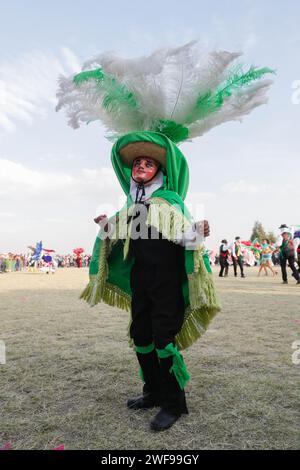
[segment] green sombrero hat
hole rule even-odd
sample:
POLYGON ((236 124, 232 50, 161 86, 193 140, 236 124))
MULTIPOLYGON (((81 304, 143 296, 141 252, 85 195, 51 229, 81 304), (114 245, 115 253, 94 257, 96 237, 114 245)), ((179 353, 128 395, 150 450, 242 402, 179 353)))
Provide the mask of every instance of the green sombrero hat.
POLYGON ((159 145, 151 142, 143 141, 136 141, 138 142, 133 142, 126 145, 119 150, 119 155, 122 160, 123 164, 129 168, 131 168, 134 160, 139 157, 150 157, 156 161, 166 169, 166 149, 159 145))

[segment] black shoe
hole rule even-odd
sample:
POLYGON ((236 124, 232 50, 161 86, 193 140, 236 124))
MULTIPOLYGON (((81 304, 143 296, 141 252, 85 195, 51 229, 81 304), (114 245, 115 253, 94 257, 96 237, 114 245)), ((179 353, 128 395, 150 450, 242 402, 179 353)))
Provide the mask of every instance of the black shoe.
POLYGON ((288 281, 283 281, 282 284, 288 284, 288 281))
POLYGON ((138 410, 142 409, 144 410, 153 408, 157 406, 159 406, 159 401, 152 396, 150 395, 143 395, 138 397, 130 399, 127 402, 127 407, 134 410, 138 410))
POLYGON ((241 278, 245 278, 246 277, 243 273, 243 275, 241 275, 241 278))
POLYGON ((299 279, 296 283, 296 285, 299 285, 300 284, 300 280, 299 279))
POLYGON ((173 415, 169 413, 166 409, 162 408, 161 408, 159 412, 156 415, 151 421, 150 424, 150 428, 155 431, 162 431, 168 429, 178 420, 181 415, 182 414, 173 415))

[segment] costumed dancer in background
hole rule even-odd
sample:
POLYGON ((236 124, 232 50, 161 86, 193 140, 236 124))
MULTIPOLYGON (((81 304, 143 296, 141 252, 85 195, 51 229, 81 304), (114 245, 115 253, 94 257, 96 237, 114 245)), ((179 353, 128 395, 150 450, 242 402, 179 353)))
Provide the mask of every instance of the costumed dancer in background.
POLYGON ((300 238, 297 238, 297 257, 298 269, 299 274, 300 272, 300 238))
POLYGON ((42 246, 42 241, 36 243, 36 247, 28 246, 32 251, 32 256, 31 254, 30 259, 28 265, 28 270, 31 271, 35 271, 37 270, 38 262, 41 260, 43 247, 42 246))
POLYGON ((244 246, 243 249, 244 261, 246 265, 247 266, 251 267, 255 266, 256 260, 255 256, 252 250, 248 246, 244 246))
POLYGON ((295 233, 294 234, 294 244, 297 256, 298 270, 299 274, 300 272, 300 230, 296 229, 295 233))
POLYGON ((55 250, 43 248, 44 254, 42 257, 43 262, 43 266, 41 267, 41 271, 46 273, 47 274, 51 273, 54 274, 57 265, 52 256, 51 253, 55 253, 55 250))
POLYGON ((75 256, 75 262, 78 268, 81 268, 82 266, 82 261, 83 257, 84 249, 80 247, 81 248, 77 248, 73 249, 73 252, 75 256))
POLYGON ((225 239, 223 240, 222 240, 219 251, 219 258, 221 269, 219 275, 219 277, 223 277, 223 274, 225 270, 225 277, 228 277, 229 265, 228 258, 230 254, 230 253, 227 240, 225 239))
POLYGON ((275 249, 271 247, 270 243, 268 239, 264 239, 263 241, 262 239, 261 250, 261 262, 258 274, 258 277, 260 277, 261 272, 264 268, 265 274, 268 275, 267 271, 267 267, 272 273, 273 277, 279 273, 272 267, 272 254, 275 249))
POLYGON ((266 94, 271 82, 263 78, 273 70, 252 67, 246 71, 233 63, 241 54, 222 51, 212 51, 206 55, 195 41, 179 48, 158 50, 148 57, 125 60, 111 54, 104 54, 85 63, 82 73, 60 80, 58 109, 66 106, 70 124, 75 128, 83 122, 99 119, 109 128, 109 138, 116 137, 111 157, 114 170, 127 199, 125 207, 109 220, 102 215, 96 219, 102 226, 95 243, 90 266, 90 283, 81 296, 93 306, 101 301, 131 311, 130 343, 135 349, 144 383, 143 394, 139 397, 128 400, 127 406, 132 409, 146 409, 157 405, 161 407, 151 422, 151 428, 157 431, 169 428, 187 410, 184 389, 189 377, 180 351, 189 347, 204 333, 215 314, 219 311, 209 262, 204 253, 203 238, 197 234, 202 230, 206 236, 209 232, 208 223, 195 224, 184 203, 188 187, 188 168, 186 160, 176 144, 201 135, 222 122, 238 119, 266 101, 266 94))
POLYGON ((242 278, 245 278, 243 263, 243 257, 242 250, 241 241, 240 237, 236 237, 235 240, 236 241, 232 244, 232 248, 231 253, 234 270, 234 276, 237 277, 237 265, 239 266, 242 278))
POLYGON ((296 279, 298 286, 300 283, 300 276, 295 265, 296 258, 295 253, 295 248, 293 239, 292 234, 292 229, 285 224, 283 224, 278 228, 281 230, 281 234, 282 240, 280 245, 278 248, 280 255, 280 263, 281 267, 283 284, 288 284, 288 280, 286 267, 287 263, 292 271, 292 276, 296 279))

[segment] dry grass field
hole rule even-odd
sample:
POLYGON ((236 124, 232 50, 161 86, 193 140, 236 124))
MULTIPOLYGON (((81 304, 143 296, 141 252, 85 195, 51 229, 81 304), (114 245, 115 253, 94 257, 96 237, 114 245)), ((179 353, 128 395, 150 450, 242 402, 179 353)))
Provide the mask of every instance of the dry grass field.
POLYGON ((214 274, 223 310, 215 319, 206 335, 183 355, 192 378, 187 387, 187 397, 190 414, 177 422, 173 428, 163 433, 149 432, 149 420, 155 411, 139 412, 126 410, 126 399, 138 393, 141 387, 135 356, 128 346, 126 337, 128 320, 128 314, 102 304, 91 308, 77 298, 87 282, 87 269, 63 269, 52 275, 33 273, 0 274, 0 340, 5 341, 7 353, 6 364, 0 366, 0 446, 9 440, 15 449, 50 449, 64 442, 67 449, 253 449, 300 449, 300 425, 299 380, 300 366, 292 363, 292 343, 300 338, 300 288, 291 280, 288 286, 281 285, 281 276, 256 278, 257 269, 246 269, 247 279, 235 278, 220 279, 214 274))

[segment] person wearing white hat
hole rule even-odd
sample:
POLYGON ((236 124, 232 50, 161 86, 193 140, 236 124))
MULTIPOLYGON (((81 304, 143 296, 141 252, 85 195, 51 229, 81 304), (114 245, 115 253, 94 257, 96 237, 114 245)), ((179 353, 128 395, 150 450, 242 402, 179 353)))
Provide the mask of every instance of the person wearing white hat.
POLYGON ((285 224, 283 224, 278 228, 281 230, 282 242, 278 249, 280 253, 280 263, 281 267, 283 284, 288 284, 288 280, 286 267, 287 263, 292 271, 292 275, 296 280, 298 286, 300 283, 300 276, 295 265, 295 247, 292 236, 292 229, 285 224))

